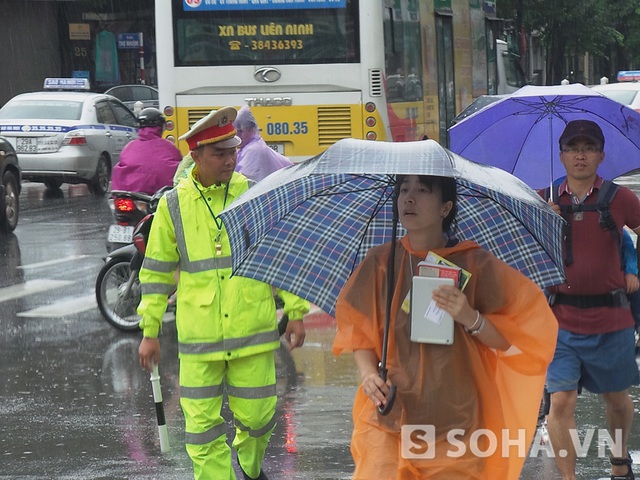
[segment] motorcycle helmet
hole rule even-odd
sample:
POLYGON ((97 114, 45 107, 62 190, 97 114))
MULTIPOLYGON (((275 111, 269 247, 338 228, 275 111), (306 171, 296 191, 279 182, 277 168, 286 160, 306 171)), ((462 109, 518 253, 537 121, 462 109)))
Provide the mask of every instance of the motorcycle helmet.
POLYGON ((164 127, 166 121, 163 115, 158 109, 149 107, 142 110, 138 115, 138 119, 140 127, 151 127, 160 126, 164 127))

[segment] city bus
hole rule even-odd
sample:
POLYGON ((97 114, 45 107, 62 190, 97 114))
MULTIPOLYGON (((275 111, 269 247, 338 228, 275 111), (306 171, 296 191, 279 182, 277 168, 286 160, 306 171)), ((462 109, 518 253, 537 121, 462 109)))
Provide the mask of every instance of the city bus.
MULTIPOLYGON (((383 141, 408 141, 432 138, 446 145, 447 129, 455 114, 481 94, 502 93, 497 64, 504 57, 497 54, 497 23, 486 14, 486 6, 496 2, 481 0, 155 0, 157 74, 160 105, 168 119, 167 137, 175 141, 208 112, 223 106, 249 106, 257 121, 263 138, 271 147, 298 163, 318 154, 340 139, 349 137, 383 141)), ((186 143, 178 142, 179 148, 186 154, 186 143)))

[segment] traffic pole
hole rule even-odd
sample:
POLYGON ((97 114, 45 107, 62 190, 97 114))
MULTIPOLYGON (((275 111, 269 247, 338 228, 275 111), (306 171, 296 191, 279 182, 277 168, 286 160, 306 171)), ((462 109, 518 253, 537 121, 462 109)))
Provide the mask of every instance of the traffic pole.
POLYGON ((145 83, 145 68, 144 53, 143 32, 139 32, 139 36, 140 40, 139 49, 140 72, 140 83, 144 85, 145 83))
POLYGON ((158 370, 158 365, 153 365, 153 366, 150 378, 152 384, 153 396, 155 404, 156 413, 161 452, 165 453, 169 451, 169 442, 162 396, 159 373, 158 370))

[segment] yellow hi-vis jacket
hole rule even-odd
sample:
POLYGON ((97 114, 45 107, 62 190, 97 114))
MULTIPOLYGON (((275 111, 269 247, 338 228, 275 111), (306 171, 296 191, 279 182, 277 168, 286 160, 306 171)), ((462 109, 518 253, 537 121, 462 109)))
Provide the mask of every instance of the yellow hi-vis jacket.
MULTIPOLYGON (((142 288, 142 298, 137 312, 143 317, 140 326, 145 337, 157 338, 167 305, 167 299, 174 287, 174 272, 179 266, 179 280, 177 290, 176 323, 179 346, 179 357, 184 360, 230 360, 275 349, 280 346, 272 287, 265 283, 245 277, 231 276, 231 251, 226 229, 217 214, 249 188, 249 179, 235 172, 228 185, 204 187, 195 179, 195 171, 191 173, 161 199, 155 214, 143 263, 139 276, 142 288), (217 252, 216 245, 221 245, 221 252, 217 252)), ((284 311, 292 321, 300 320, 309 309, 309 302, 283 290, 277 290, 285 304, 284 311)))

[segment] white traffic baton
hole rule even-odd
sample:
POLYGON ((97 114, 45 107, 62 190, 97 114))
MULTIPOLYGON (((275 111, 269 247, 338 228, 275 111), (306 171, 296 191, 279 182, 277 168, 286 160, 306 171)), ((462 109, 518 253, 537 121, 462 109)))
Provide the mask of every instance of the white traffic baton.
POLYGON ((160 449, 162 453, 169 451, 169 445, 168 434, 165 417, 159 374, 158 369, 158 365, 153 365, 150 377, 152 385, 154 402, 155 402, 156 413, 160 445, 160 449))

